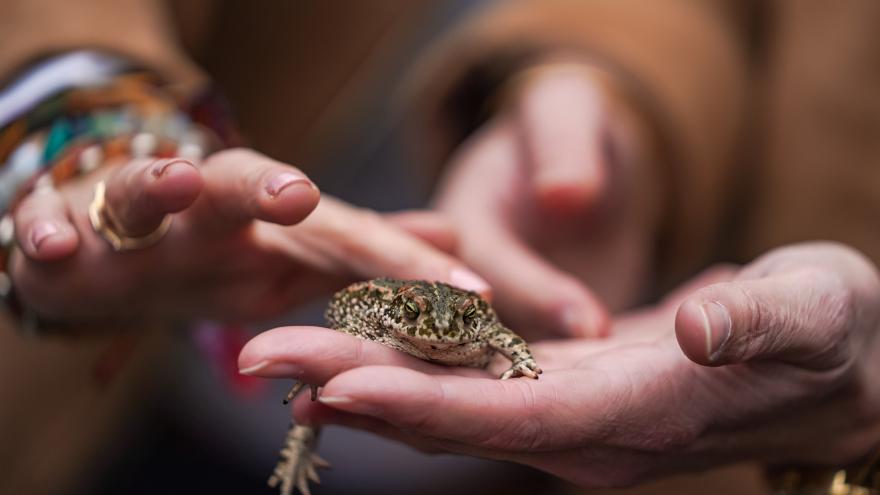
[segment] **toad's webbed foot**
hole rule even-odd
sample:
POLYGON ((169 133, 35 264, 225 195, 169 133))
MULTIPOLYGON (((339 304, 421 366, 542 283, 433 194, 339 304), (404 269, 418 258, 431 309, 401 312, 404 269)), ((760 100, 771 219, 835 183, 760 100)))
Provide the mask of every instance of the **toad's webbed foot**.
POLYGON ((284 447, 280 453, 281 457, 268 481, 268 485, 273 488, 280 486, 280 494, 285 495, 292 495, 295 486, 302 495, 310 495, 309 482, 321 483, 316 468, 327 468, 331 465, 313 451, 317 440, 317 430, 312 427, 297 425, 292 425, 287 434, 284 447))
POLYGON ((505 380, 513 377, 524 376, 535 379, 537 379, 538 375, 542 373, 541 369, 533 358, 529 357, 520 361, 513 363, 511 367, 501 375, 501 379, 505 380))

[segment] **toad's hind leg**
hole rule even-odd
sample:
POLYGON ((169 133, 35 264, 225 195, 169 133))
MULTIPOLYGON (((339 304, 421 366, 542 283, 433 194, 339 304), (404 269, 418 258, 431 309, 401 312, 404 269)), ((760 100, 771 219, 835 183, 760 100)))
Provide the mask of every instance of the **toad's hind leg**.
POLYGON ((281 495, 292 495, 295 486, 302 495, 310 495, 309 482, 321 483, 316 468, 329 468, 329 463, 313 452, 317 442, 319 430, 313 427, 298 425, 291 425, 286 437, 284 446, 280 453, 280 458, 273 472, 268 481, 268 485, 273 488, 280 487, 281 495))
MULTIPOLYGON (((291 389, 283 400, 283 404, 288 405, 296 396, 307 384, 301 381, 296 381, 291 389)), ((317 385, 313 385, 309 384, 311 396, 311 400, 315 401, 317 398, 319 388, 317 385)))

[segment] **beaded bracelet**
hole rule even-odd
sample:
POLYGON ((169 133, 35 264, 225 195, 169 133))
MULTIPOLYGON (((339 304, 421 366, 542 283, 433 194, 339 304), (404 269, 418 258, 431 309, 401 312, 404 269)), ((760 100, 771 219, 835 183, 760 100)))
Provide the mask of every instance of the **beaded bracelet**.
POLYGON ((210 88, 188 97, 177 97, 165 89, 160 79, 148 72, 133 71, 119 74, 105 85, 70 89, 46 98, 25 114, 0 129, 0 269, 0 299, 11 313, 18 318, 24 333, 34 333, 56 324, 46 325, 24 308, 16 298, 8 271, 9 256, 15 244, 12 213, 21 201, 37 188, 54 187, 104 166, 123 163, 125 159, 151 157, 162 158, 179 157, 197 161, 214 150, 239 144, 240 140, 227 106, 216 90, 210 88))

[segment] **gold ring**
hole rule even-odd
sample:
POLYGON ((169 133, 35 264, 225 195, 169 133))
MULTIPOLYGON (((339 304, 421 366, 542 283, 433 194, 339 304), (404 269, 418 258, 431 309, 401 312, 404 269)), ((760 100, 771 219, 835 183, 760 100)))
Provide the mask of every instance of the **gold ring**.
POLYGON ((106 186, 104 181, 100 181, 95 187, 94 197, 89 207, 89 218, 94 231, 102 237, 118 252, 123 252, 148 248, 159 242, 167 233, 171 226, 173 219, 171 215, 166 215, 160 225, 152 232, 140 237, 128 236, 118 232, 118 221, 115 221, 105 201, 106 186))

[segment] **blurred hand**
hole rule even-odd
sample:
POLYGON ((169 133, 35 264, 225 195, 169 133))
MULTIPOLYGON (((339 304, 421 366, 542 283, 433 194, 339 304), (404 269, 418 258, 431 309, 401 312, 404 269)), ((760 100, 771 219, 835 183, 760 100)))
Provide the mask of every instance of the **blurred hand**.
POLYGON ((507 107, 467 142, 453 159, 435 199, 438 209, 448 214, 460 231, 460 255, 491 283, 497 294, 496 305, 510 325, 528 335, 561 334, 575 336, 597 336, 607 334, 607 315, 593 291, 613 309, 633 304, 649 281, 661 190, 657 171, 643 164, 647 134, 623 99, 613 95, 608 81, 584 65, 552 63, 530 71, 508 100, 507 107))
POLYGON ((451 250, 456 242, 451 227, 435 215, 414 212, 381 218, 378 214, 328 198, 321 199, 317 188, 301 171, 248 150, 240 149, 214 153, 198 166, 183 160, 141 160, 102 169, 56 190, 41 190, 24 199, 14 216, 19 248, 11 258, 11 275, 21 299, 41 315, 65 320, 120 318, 175 318, 200 317, 224 320, 252 320, 276 315, 353 279, 381 276, 436 279, 486 293, 488 286, 461 263, 433 246, 451 250), (107 206, 124 232, 137 236, 154 231, 166 214, 175 213, 171 230, 156 246, 118 254, 92 230, 87 214, 96 182, 105 178, 107 206))
POLYGON ((268 377, 292 377, 325 386, 317 403, 300 396, 293 414, 307 424, 335 423, 368 430, 429 450, 440 450, 525 463, 582 485, 623 485, 654 476, 741 460, 843 465, 869 453, 880 440, 880 344, 875 337, 880 321, 880 281, 875 267, 859 254, 838 245, 808 244, 776 250, 740 270, 718 269, 691 283, 659 306, 619 320, 612 337, 602 341, 573 340, 538 343, 531 348, 544 371, 539 380, 497 380, 506 363, 496 361, 488 372, 435 366, 379 345, 325 329, 278 328, 254 338, 242 351, 238 363, 241 369, 267 362, 256 374, 268 377))

